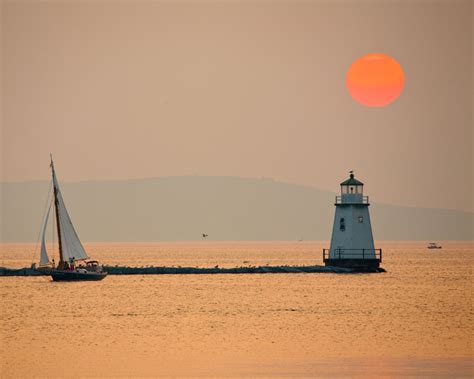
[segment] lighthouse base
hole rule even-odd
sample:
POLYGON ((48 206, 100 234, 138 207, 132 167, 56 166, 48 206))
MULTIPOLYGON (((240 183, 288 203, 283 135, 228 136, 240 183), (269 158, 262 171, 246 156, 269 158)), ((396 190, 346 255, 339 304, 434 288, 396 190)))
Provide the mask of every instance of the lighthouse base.
POLYGON ((331 254, 329 249, 323 249, 323 260, 326 266, 348 268, 354 269, 355 271, 362 272, 379 272, 386 271, 379 267, 382 261, 382 249, 339 249, 333 250, 331 254))
POLYGON ((380 259, 328 259, 330 258, 324 260, 325 266, 337 267, 350 268, 356 269, 358 271, 367 271, 371 272, 377 269, 379 269, 380 265, 380 259))

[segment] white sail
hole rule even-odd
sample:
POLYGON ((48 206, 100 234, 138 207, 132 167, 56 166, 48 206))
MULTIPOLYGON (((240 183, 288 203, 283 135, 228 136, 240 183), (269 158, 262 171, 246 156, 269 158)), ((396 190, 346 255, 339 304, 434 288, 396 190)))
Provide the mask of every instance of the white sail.
POLYGON ((68 262, 71 260, 83 260, 89 258, 83 247, 77 234, 74 228, 65 206, 55 174, 53 172, 53 183, 56 190, 56 203, 58 215, 58 219, 60 234, 63 261, 68 262))
POLYGON ((50 265, 50 261, 47 252, 46 248, 45 237, 47 226, 50 211, 51 207, 51 202, 50 204, 42 227, 41 242, 40 265, 41 266, 43 266, 50 265))

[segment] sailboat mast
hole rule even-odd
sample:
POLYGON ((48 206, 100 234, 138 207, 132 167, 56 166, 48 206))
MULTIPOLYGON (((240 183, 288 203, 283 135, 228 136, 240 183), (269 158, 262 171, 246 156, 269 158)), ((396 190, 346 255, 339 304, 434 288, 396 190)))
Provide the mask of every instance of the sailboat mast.
POLYGON ((57 182, 55 173, 54 164, 51 155, 51 162, 50 166, 52 170, 53 183, 54 199, 55 207, 56 223, 58 236, 59 250, 59 267, 62 268, 63 264, 63 258, 62 243, 60 226, 59 213, 59 205, 57 193, 57 188, 56 184, 57 182))

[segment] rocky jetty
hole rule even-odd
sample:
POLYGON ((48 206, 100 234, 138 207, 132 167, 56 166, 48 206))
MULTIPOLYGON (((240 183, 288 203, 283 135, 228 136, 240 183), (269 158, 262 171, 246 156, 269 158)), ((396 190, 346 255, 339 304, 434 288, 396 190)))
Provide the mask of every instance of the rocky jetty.
POLYGON ((39 271, 33 268, 26 268, 14 269, 2 267, 0 267, 0 276, 36 276, 49 275, 49 272, 47 272, 39 271))
MULTIPOLYGON (((221 268, 217 266, 212 268, 188 267, 158 267, 150 266, 140 267, 118 266, 103 266, 104 270, 110 275, 141 275, 172 274, 256 274, 279 273, 348 273, 371 272, 386 272, 381 268, 369 270, 362 270, 354 268, 347 268, 315 265, 313 266, 246 266, 230 268, 221 268)), ((32 268, 11 269, 0 266, 0 276, 34 276, 49 275, 49 271, 39 271, 32 268)))

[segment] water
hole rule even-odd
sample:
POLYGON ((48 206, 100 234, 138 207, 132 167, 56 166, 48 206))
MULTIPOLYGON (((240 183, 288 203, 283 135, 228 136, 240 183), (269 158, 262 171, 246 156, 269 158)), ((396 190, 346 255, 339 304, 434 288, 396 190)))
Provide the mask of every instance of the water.
MULTIPOLYGON (((378 243, 384 252, 384 274, 311 274, 110 276, 101 282, 56 283, 45 277, 1 277, 0 347, 1 377, 160 376, 309 377, 473 377, 473 344, 472 270, 474 247, 472 243, 443 243, 443 250, 425 250, 426 243, 378 243)), ((215 266, 228 267, 246 265, 321 264, 321 250, 325 243, 311 242, 269 243, 201 243, 126 244, 92 244, 85 247, 92 257, 108 264, 136 265, 215 266)), ((11 267, 29 266, 35 245, 5 245, 1 246, 1 265, 11 267)))

